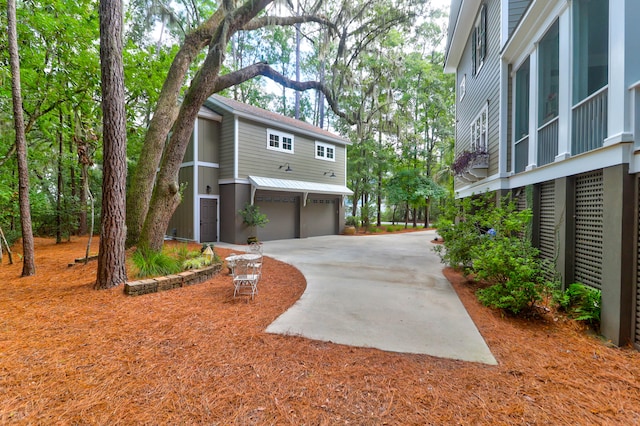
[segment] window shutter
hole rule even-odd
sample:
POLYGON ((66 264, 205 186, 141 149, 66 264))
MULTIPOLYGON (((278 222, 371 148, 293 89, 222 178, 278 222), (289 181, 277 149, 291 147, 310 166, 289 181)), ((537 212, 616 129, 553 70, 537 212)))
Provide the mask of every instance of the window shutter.
POLYGON ((481 11, 480 33, 481 41, 480 39, 481 46, 481 50, 480 54, 483 61, 486 57, 487 47, 487 9, 486 4, 483 4, 481 11))

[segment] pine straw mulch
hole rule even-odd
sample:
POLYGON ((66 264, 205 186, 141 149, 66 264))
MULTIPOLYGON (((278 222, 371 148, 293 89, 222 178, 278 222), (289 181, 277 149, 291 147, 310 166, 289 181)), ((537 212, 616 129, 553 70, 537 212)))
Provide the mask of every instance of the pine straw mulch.
MULTIPOLYGON (((267 258, 258 296, 254 301, 233 300, 231 278, 225 273, 199 285, 136 297, 124 296, 122 286, 111 290, 93 291, 96 263, 67 267, 67 263, 83 254, 85 239, 74 238, 72 242, 56 245, 50 240, 36 239, 37 276, 20 279, 21 265, 8 266, 6 256, 0 271, 0 423, 7 424, 332 424, 437 424, 640 424, 640 354, 628 348, 612 348, 571 322, 551 317, 531 321, 508 318, 479 305, 464 278, 450 269, 445 272, 500 364, 496 366, 347 346, 264 333, 265 328, 300 297, 306 285, 303 277, 295 268, 267 258)), ((215 249, 223 257, 229 250, 215 249)))

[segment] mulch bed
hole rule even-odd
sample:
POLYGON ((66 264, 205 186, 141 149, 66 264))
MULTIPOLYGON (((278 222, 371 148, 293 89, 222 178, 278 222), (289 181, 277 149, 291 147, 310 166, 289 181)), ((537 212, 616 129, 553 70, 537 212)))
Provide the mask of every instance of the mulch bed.
MULTIPOLYGON (((347 424, 439 424, 640 424, 640 354, 629 348, 613 348, 575 323, 550 314, 535 320, 512 319, 477 304, 472 287, 461 275, 447 268, 445 272, 500 364, 496 366, 346 346, 296 337, 265 334, 265 328, 300 297, 305 288, 304 278, 295 268, 272 259, 266 260, 257 298, 252 301, 233 299, 231 279, 225 272, 202 284, 136 297, 124 296, 122 286, 104 291, 92 290, 97 262, 67 267, 68 262, 84 254, 86 239, 73 237, 72 242, 56 245, 52 240, 36 239, 37 276, 20 279, 21 265, 0 265, 0 424, 316 424, 320 425, 347 424)), ((230 251, 216 248, 216 252, 223 257, 230 251)))

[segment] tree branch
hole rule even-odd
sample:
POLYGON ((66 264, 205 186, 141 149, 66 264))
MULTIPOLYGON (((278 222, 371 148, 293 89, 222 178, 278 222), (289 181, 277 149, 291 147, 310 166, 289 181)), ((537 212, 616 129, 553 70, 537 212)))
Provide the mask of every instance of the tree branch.
POLYGON ((314 22, 328 27, 337 32, 337 26, 327 18, 322 16, 312 15, 302 15, 300 16, 289 16, 285 17, 271 16, 265 16, 253 19, 243 26, 241 30, 249 31, 271 26, 288 26, 300 23, 314 22))
POLYGON ((238 70, 219 77, 210 95, 216 93, 260 75, 264 76, 285 87, 299 91, 304 91, 314 89, 323 93, 329 105, 336 115, 344 119, 350 124, 355 124, 356 120, 345 112, 339 109, 338 103, 333 94, 327 86, 317 81, 308 81, 300 82, 290 79, 273 69, 266 62, 259 62, 238 70))

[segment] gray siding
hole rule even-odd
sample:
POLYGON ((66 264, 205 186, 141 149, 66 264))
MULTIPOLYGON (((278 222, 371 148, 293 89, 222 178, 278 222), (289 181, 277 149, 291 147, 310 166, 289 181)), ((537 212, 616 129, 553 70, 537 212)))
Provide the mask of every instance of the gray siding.
POLYGON ((223 117, 221 124, 220 139, 225 142, 221 144, 219 157, 220 173, 220 179, 229 179, 233 178, 234 152, 234 116, 228 114, 223 117))
POLYGON ((483 65, 474 77, 472 73, 472 60, 471 51, 472 38, 470 34, 462 57, 456 73, 457 85, 458 88, 462 79, 466 74, 466 86, 465 95, 462 101, 458 100, 456 107, 456 153, 470 149, 471 137, 471 123, 481 111, 484 106, 488 101, 488 139, 487 143, 490 156, 488 175, 498 173, 499 130, 500 62, 499 54, 500 46, 500 0, 491 0, 486 2, 487 8, 487 56, 483 65))
MULTIPOLYGON (((344 168, 346 151, 344 146, 334 144, 336 161, 329 161, 315 158, 315 139, 306 135, 294 134, 294 154, 267 149, 267 127, 261 124, 250 122, 244 119, 239 120, 239 177, 243 178, 250 175, 293 180, 317 182, 332 184, 337 184, 345 181, 344 168), (279 166, 288 162, 293 171, 286 174, 279 166), (333 178, 323 173, 332 170, 337 177, 333 178)), ((272 130, 279 130, 276 126, 271 126, 272 130)))
POLYGON ((198 160, 201 161, 214 163, 218 163, 220 159, 219 153, 220 147, 220 123, 210 120, 202 118, 198 118, 198 160))
POLYGON ((525 12, 529 6, 532 0, 509 0, 509 9, 508 32, 510 37, 513 31, 519 22, 522 16, 525 12))
POLYGON ((199 166, 198 169, 198 194, 204 195, 205 194, 212 195, 220 194, 218 182, 219 178, 219 169, 216 168, 199 166), (210 192, 207 192, 207 184, 210 188, 210 192))
POLYGON ((192 180, 193 172, 193 167, 182 167, 179 172, 179 184, 187 184, 182 195, 182 201, 178 206, 171 219, 168 226, 167 233, 170 236, 176 236, 180 238, 194 239, 193 216, 193 212, 194 204, 192 180))

